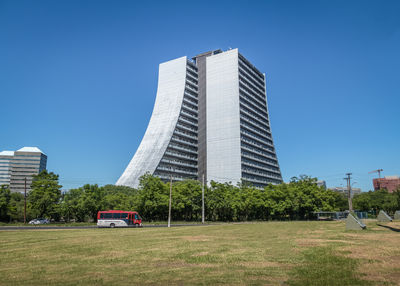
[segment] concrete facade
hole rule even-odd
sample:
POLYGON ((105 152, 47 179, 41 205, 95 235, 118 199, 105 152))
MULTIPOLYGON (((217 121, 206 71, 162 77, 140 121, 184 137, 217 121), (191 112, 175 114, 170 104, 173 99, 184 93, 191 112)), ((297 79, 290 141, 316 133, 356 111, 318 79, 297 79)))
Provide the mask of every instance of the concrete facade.
MULTIPOLYGON (((47 157, 41 150, 36 147, 24 147, 14 152, 12 151, 6 151, 0 152, 0 166, 1 173, 5 173, 8 168, 8 177, 4 178, 3 184, 9 185, 11 192, 25 192, 25 178, 26 180, 26 189, 28 193, 31 190, 32 176, 40 173, 41 171, 46 169, 47 161, 47 157)), ((1 178, 5 176, 0 175, 1 178)))
POLYGON ((138 187, 140 177, 146 173, 155 175, 166 181, 172 178, 172 180, 197 179, 201 180, 204 175, 206 181, 231 182, 235 184, 242 181, 248 182, 257 187, 263 187, 270 183, 282 183, 282 178, 271 133, 267 104, 265 76, 238 52, 238 48, 227 51, 215 50, 198 55, 191 60, 184 57, 161 64, 159 70, 159 81, 156 100, 149 126, 137 151, 116 184, 138 187))
POLYGON ((10 184, 11 174, 11 161, 14 156, 14 151, 4 151, 0 152, 0 186, 3 185, 8 185, 10 184))

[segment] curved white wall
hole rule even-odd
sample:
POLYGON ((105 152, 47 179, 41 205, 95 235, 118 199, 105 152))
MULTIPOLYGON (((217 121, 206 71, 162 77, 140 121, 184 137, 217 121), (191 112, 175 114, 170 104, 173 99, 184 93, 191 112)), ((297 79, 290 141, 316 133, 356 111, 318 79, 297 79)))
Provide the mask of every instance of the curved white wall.
POLYGON ((184 94, 186 74, 187 57, 182 57, 177 59, 160 64, 159 69, 159 75, 157 93, 154 109, 148 126, 144 136, 135 154, 122 175, 118 180, 116 185, 121 185, 133 187, 138 187, 140 177, 147 172, 153 174, 161 159, 169 143, 177 123, 180 112, 184 94))

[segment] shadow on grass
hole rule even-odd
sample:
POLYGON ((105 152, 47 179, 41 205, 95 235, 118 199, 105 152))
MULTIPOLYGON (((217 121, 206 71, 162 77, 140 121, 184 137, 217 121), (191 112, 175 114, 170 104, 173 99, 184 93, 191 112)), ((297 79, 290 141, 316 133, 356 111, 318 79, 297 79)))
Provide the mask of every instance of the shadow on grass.
POLYGON ((372 285, 372 283, 362 279, 357 271, 357 267, 359 263, 357 260, 342 256, 336 254, 334 249, 331 247, 317 247, 306 250, 303 254, 303 260, 301 264, 293 269, 292 278, 286 283, 293 286, 308 285, 306 286, 313 285, 317 286, 326 285, 335 285, 339 286, 350 285, 354 286, 357 285, 372 285))
POLYGON ((386 228, 391 230, 392 231, 396 232, 400 232, 400 229, 391 227, 386 225, 377 224, 378 226, 386 228))

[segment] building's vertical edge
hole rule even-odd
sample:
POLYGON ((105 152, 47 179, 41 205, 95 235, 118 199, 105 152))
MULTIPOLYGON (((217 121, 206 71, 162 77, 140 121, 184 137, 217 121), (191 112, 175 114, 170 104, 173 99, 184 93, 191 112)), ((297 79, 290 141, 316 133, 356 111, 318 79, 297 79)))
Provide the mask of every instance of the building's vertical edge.
POLYGON ((266 74, 264 73, 265 91, 266 108, 269 119, 269 129, 271 133, 271 140, 274 148, 275 158, 276 158, 276 162, 278 169, 280 177, 280 183, 282 183, 283 182, 282 175, 279 162, 277 155, 276 148, 272 135, 272 130, 270 118, 268 100, 267 85, 267 81, 266 74))
POLYGON ((211 56, 206 58, 206 100, 207 116, 206 120, 207 128, 206 132, 207 140, 207 181, 231 182, 235 184, 241 181, 241 157, 240 134, 240 116, 238 78, 238 50, 234 49, 226 52, 211 56))
POLYGON ((198 77, 199 81, 198 88, 199 86, 198 97, 198 121, 199 119, 198 128, 198 173, 199 179, 201 182, 203 175, 207 179, 207 150, 206 137, 207 139, 206 130, 207 125, 206 122, 207 115, 206 110, 206 55, 196 58, 196 64, 198 68, 198 77))
POLYGON ((0 186, 3 185, 10 185, 11 171, 11 162, 13 158, 14 154, 14 151, 4 151, 0 152, 0 186))
POLYGON ((139 178, 147 172, 153 174, 161 159, 169 143, 172 136, 179 117, 185 89, 186 71, 187 57, 182 57, 177 59, 160 64, 159 69, 159 74, 157 94, 153 111, 150 121, 144 136, 135 154, 122 175, 115 184, 133 187, 138 187, 139 183, 139 178))

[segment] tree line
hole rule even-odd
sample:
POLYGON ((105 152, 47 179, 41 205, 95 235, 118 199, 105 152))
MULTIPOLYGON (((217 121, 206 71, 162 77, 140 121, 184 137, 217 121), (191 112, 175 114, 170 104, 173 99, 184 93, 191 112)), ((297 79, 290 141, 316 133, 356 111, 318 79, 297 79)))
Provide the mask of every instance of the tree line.
MULTIPOLYGON (((133 210, 138 211, 144 221, 165 221, 168 217, 169 193, 170 185, 158 178, 148 174, 141 177, 139 187, 135 189, 130 187, 109 185, 101 186, 87 184, 81 187, 62 193, 58 180, 58 175, 45 170, 33 178, 32 188, 27 197, 27 216, 28 220, 39 217, 45 217, 55 221, 74 221, 79 222, 96 221, 98 211, 115 209, 122 210, 133 210)), ((211 182, 209 186, 205 186, 205 215, 207 221, 240 221, 263 220, 295 220, 312 219, 315 211, 342 211, 347 209, 347 199, 341 194, 317 186, 316 179, 306 176, 292 177, 290 182, 277 185, 269 185, 262 189, 257 189, 246 183, 241 183, 235 186, 230 183, 223 183, 211 182)), ((172 220, 201 221, 202 191, 202 186, 199 181, 191 180, 172 183, 172 220)), ((354 207, 360 210, 382 209, 393 210, 400 209, 400 193, 390 194, 384 191, 366 193, 356 196, 353 201, 354 207)), ((7 186, 0 186, 0 221, 23 221, 24 196, 19 193, 11 193, 7 186)))

